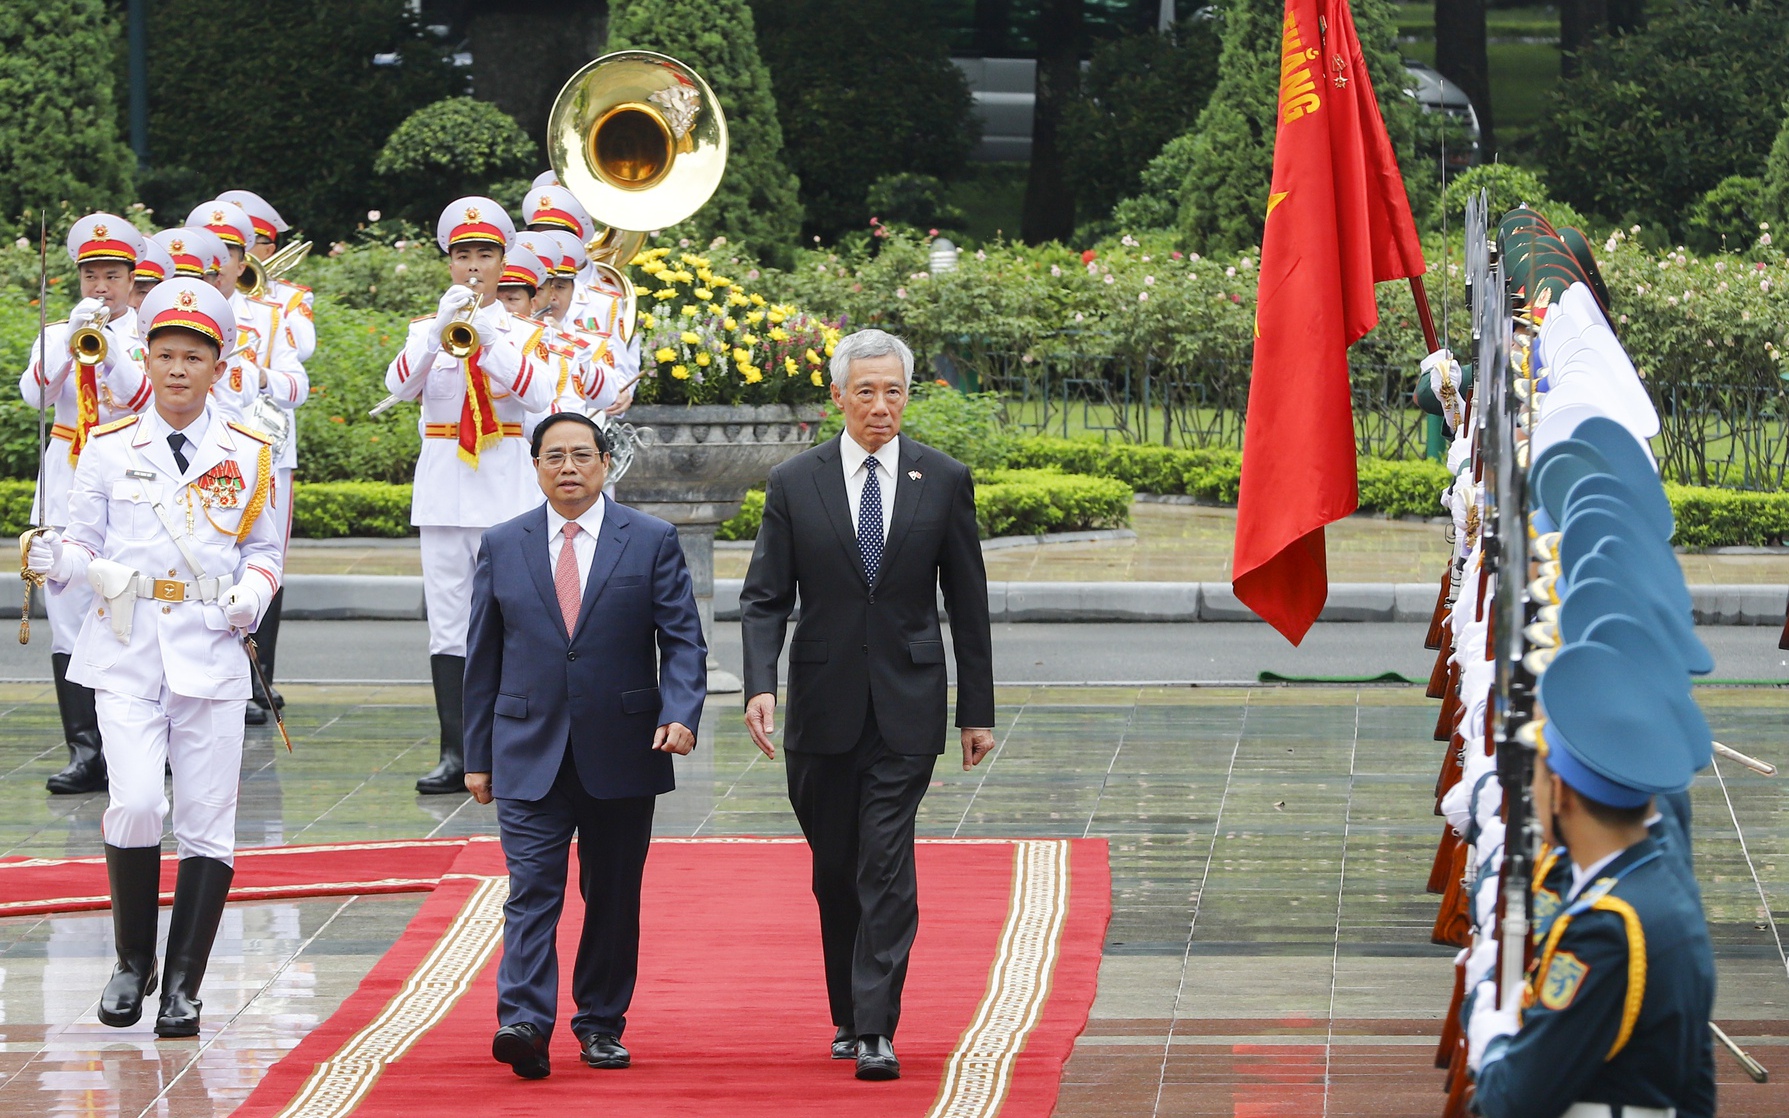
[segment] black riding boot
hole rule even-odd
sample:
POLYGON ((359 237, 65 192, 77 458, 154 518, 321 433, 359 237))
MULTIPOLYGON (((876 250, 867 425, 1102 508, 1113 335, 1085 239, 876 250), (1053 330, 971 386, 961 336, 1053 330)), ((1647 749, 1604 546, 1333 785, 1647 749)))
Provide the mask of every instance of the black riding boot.
POLYGON ((155 1033, 165 1038, 198 1036, 202 1003, 198 995, 233 876, 233 867, 219 860, 205 857, 189 857, 180 860, 164 968, 164 986, 155 1033))
POLYGON ((463 738, 463 689, 466 660, 464 656, 432 655, 430 659, 432 680, 441 730, 440 760, 435 769, 417 781, 417 792, 424 794, 449 794, 465 792, 463 738))
POLYGON ((274 596, 253 637, 256 645, 258 657, 270 694, 263 693, 258 680, 253 681, 253 703, 265 710, 276 708, 283 710, 286 702, 275 684, 275 662, 282 614, 283 586, 274 596))
POLYGON ((70 655, 51 653, 52 665, 58 704, 70 757, 68 765, 47 779, 46 786, 52 794, 79 794, 107 789, 107 779, 93 689, 67 680, 70 655))
POLYGON ((158 910, 160 847, 120 848, 108 844, 104 847, 109 877, 116 958, 115 969, 102 994, 97 1017, 105 1025, 122 1028, 134 1025, 141 1017, 143 999, 156 990, 156 965, 155 952, 158 910))

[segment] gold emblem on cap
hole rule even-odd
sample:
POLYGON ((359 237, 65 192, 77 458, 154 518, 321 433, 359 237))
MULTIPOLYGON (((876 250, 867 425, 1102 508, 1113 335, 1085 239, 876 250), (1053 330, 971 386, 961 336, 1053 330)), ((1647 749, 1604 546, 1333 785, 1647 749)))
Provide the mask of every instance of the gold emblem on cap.
POLYGON ((185 243, 183 239, 175 239, 170 241, 169 248, 172 253, 183 253, 185 250, 185 243))
POLYGON ((480 210, 475 206, 468 206, 464 212, 465 219, 468 221, 478 221, 480 217, 480 210))
POLYGON ((221 210, 213 210, 211 214, 212 223, 221 224, 225 221, 225 213, 221 210))
POLYGON ((102 223, 96 224, 92 227, 92 236, 96 239, 106 239, 108 236, 108 227, 102 223))
POLYGON ((177 296, 175 302, 176 307, 183 310, 191 310, 196 307, 197 301, 195 293, 189 290, 181 290, 177 296))

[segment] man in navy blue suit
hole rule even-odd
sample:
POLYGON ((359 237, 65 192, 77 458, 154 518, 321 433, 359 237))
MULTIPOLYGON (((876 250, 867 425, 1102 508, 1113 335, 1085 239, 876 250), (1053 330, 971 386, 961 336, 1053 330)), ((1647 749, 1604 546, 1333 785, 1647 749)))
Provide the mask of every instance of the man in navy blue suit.
POLYGON ((605 433, 581 413, 555 413, 533 432, 532 450, 546 505, 486 531, 480 546, 473 589, 464 698, 467 788, 480 803, 497 802, 500 834, 510 876, 492 1056, 526 1079, 549 1075, 548 1043, 556 1019, 558 972, 555 937, 564 897, 570 845, 575 833, 585 917, 571 981, 576 1010, 570 1022, 586 1066, 625 1069, 631 1057, 620 1041, 637 974, 640 893, 656 796, 674 789, 672 754, 690 753, 706 693, 706 650, 685 558, 672 525, 602 497, 611 455, 605 433))

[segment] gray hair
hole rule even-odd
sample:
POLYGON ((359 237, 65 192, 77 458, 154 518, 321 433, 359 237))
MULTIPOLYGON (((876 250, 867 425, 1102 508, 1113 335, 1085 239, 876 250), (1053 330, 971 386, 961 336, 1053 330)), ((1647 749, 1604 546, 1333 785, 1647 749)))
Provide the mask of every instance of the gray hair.
POLYGON ((842 388, 847 386, 851 362, 856 359, 880 357, 897 353, 901 359, 907 387, 911 386, 914 368, 914 357, 909 347, 898 337, 880 329, 866 327, 841 339, 835 346, 829 365, 832 383, 842 388))

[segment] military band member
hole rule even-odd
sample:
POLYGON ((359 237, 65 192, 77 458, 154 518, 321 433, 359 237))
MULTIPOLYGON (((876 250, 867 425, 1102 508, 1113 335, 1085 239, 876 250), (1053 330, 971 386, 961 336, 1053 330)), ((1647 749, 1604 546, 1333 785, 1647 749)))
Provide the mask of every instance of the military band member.
MULTIPOLYGON (((265 298, 282 308, 283 319, 292 333, 299 362, 308 362, 315 350, 314 303, 311 289, 282 278, 273 278, 265 298)), ((258 194, 247 190, 230 190, 221 193, 217 198, 241 206, 253 223, 255 239, 248 249, 249 253, 264 262, 279 249, 278 238, 291 228, 275 208, 258 194)))
POLYGON ((249 668, 239 637, 253 627, 282 581, 281 545, 271 449, 260 434, 227 418, 210 400, 209 383, 226 372, 222 356, 235 345, 234 317, 226 299, 205 283, 179 278, 159 284, 142 305, 154 406, 144 414, 96 428, 75 474, 67 533, 41 535, 30 547, 29 562, 59 594, 90 583, 98 597, 77 638, 70 676, 95 689, 110 778, 110 801, 103 818, 117 963, 98 1005, 100 1021, 115 1028, 133 1025, 155 984, 160 848, 169 802, 164 793, 164 764, 172 768, 179 865, 155 1030, 162 1037, 196 1036, 200 1025, 200 987, 233 873, 234 831, 243 738, 242 709, 250 697, 249 668))
MULTIPOLYGON (((148 404, 151 390, 143 374, 135 310, 130 301, 134 285, 133 273, 146 241, 126 219, 110 214, 92 214, 77 221, 67 236, 67 252, 77 265, 82 298, 66 321, 49 325, 19 382, 25 405, 52 409, 50 437, 42 455, 31 522, 61 530, 69 524, 69 492, 79 460, 96 426, 139 410, 148 404), (98 326, 106 345, 104 358, 88 365, 76 361, 69 341, 76 332, 98 326)), ((69 662, 82 621, 91 608, 91 595, 83 584, 64 594, 45 595, 51 633, 51 663, 70 762, 45 782, 53 794, 91 793, 106 787, 106 770, 92 690, 68 680, 69 662)))
POLYGON ((175 274, 175 267, 172 259, 160 243, 146 236, 142 243, 142 248, 133 273, 134 281, 130 301, 133 310, 140 307, 143 300, 154 286, 175 274))
POLYGON ((515 229, 500 205, 485 197, 466 197, 449 204, 437 223, 437 241, 448 257, 452 284, 442 297, 436 313, 411 322, 404 348, 386 370, 386 389, 398 398, 420 400, 422 441, 413 490, 412 523, 419 528, 430 634, 431 673, 441 728, 440 764, 416 783, 424 794, 464 793, 462 700, 471 587, 482 532, 542 502, 522 430, 528 412, 543 412, 551 403, 553 384, 525 354, 537 344, 540 327, 515 319, 495 301, 505 253, 515 229), (443 349, 443 331, 464 322, 476 332, 477 344, 462 357, 443 349))
MULTIPOLYGON (((251 216, 238 204, 220 199, 202 204, 189 215, 188 225, 201 225, 222 241, 228 257, 219 277, 220 290, 228 297, 237 320, 238 347, 250 347, 231 363, 226 382, 239 410, 236 418, 259 428, 260 422, 252 412, 258 398, 264 397, 285 412, 290 433, 275 450, 276 483, 287 515, 281 528, 289 545, 291 503, 290 490, 297 463, 296 415, 290 414, 309 399, 309 379, 298 352, 298 341, 280 304, 270 299, 249 297, 238 285, 257 234, 251 216)), ((255 635, 267 684, 273 686, 284 591, 273 602, 255 635)), ((285 705, 276 688, 272 695, 261 695, 258 680, 253 702, 245 713, 249 725, 264 725, 274 704, 285 705)))
POLYGON ((1539 944, 1519 1012, 1499 1009, 1495 984, 1487 980, 1475 992, 1468 1027, 1469 1063, 1478 1073, 1473 1106, 1486 1118, 1555 1118, 1560 1115, 1707 1118, 1715 1113, 1710 1021, 1715 979, 1710 941, 1696 888, 1667 832, 1648 829, 1658 801, 1686 790, 1709 749, 1705 722, 1690 741, 1690 723, 1675 707, 1681 700, 1653 683, 1664 671, 1644 662, 1645 651, 1588 641, 1563 647, 1541 677, 1533 806, 1549 846, 1563 846, 1571 863, 1570 883, 1539 944))
MULTIPOLYGON (((174 266, 171 276, 200 279, 216 287, 227 255, 221 240, 204 228, 176 227, 157 232, 150 237, 168 252, 174 266)), ((223 292, 227 299, 229 293, 223 292)))

